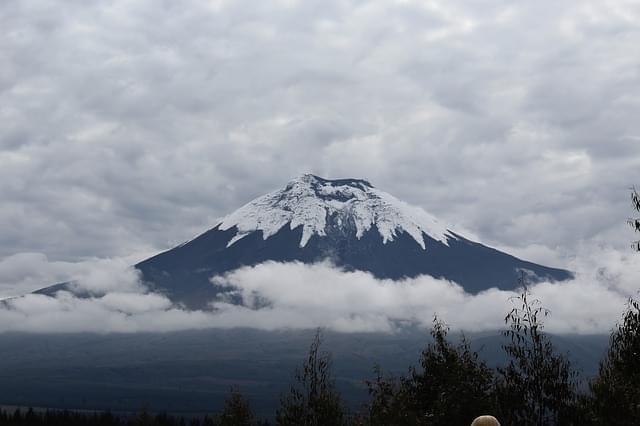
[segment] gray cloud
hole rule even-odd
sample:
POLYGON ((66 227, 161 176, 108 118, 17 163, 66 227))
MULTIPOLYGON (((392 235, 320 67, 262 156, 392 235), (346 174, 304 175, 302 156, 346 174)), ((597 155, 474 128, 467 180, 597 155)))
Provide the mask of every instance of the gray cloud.
MULTIPOLYGON (((499 0, 422 2, 282 1, 84 2, 33 0, 0 4, 0 298, 18 294, 72 278, 108 295, 94 300, 78 300, 68 295, 52 300, 36 296, 16 300, 6 324, 27 318, 25 329, 48 328, 54 314, 67 321, 63 329, 87 326, 78 320, 95 311, 95 330, 138 330, 152 315, 158 328, 210 326, 211 318, 203 313, 186 313, 171 307, 158 295, 145 294, 130 271, 109 278, 107 272, 190 238, 213 224, 216 218, 306 171, 329 177, 363 177, 400 198, 423 207, 447 222, 470 229, 473 237, 528 259, 552 265, 593 271, 601 261, 602 244, 614 247, 605 251, 622 259, 632 237, 623 222, 630 213, 627 197, 640 165, 640 64, 635 53, 640 42, 640 9, 634 1, 541 1, 516 4, 499 0), (136 295, 124 309, 121 294, 136 295)), ((619 310, 620 298, 590 272, 580 285, 593 291, 584 295, 574 283, 539 290, 548 297, 559 290, 577 304, 582 296, 611 300, 587 327, 603 330, 619 310)), ((280 310, 274 313, 221 306, 230 324, 260 319, 274 327, 300 315, 260 285, 280 310)), ((502 304, 508 295, 494 292, 473 299, 447 283, 433 282, 434 289, 451 298, 452 307, 476 312, 483 303, 502 304)), ((363 312, 354 317, 338 311, 336 328, 358 328, 357 321, 383 329, 392 315, 363 312)), ((269 274, 282 266, 270 265, 228 277, 244 291, 256 285, 255 273, 269 274)), ((570 327, 579 328, 577 306, 553 309, 570 327)), ((392 314, 402 309, 407 293, 425 285, 427 278, 403 286, 392 314)), ((383 293, 387 287, 365 275, 335 275, 334 279, 352 278, 383 293)), ((421 321, 436 307, 426 304, 417 319, 421 321)), ((327 322, 320 313, 306 324, 327 322)))

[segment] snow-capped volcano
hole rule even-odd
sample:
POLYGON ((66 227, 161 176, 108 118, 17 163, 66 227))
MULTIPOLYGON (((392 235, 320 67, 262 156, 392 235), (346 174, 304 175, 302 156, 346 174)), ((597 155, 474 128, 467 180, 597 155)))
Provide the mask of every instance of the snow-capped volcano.
MULTIPOLYGON (((212 284, 211 278, 245 266, 252 266, 266 261, 314 263, 328 259, 340 269, 366 271, 378 278, 394 280, 421 275, 427 275, 452 281, 460 285, 469 293, 476 293, 490 288, 511 289, 516 288, 519 272, 526 270, 530 279, 563 280, 573 276, 569 271, 542 266, 522 260, 463 237, 423 210, 409 205, 359 179, 326 179, 312 175, 305 175, 290 182, 283 188, 255 199, 222 219, 211 229, 184 244, 150 258, 136 265, 147 285, 154 291, 163 293, 190 308, 206 308, 211 300, 224 289, 212 284)), ((51 294, 62 288, 73 292, 73 286, 62 284, 42 289, 40 293, 51 294)))
POLYGON ((373 227, 378 231, 384 244, 395 239, 399 233, 406 232, 424 249, 426 249, 423 233, 429 235, 432 239, 447 244, 447 239, 454 237, 443 224, 423 210, 409 205, 382 191, 378 190, 365 180, 353 179, 329 180, 308 174, 290 182, 285 188, 257 198, 223 219, 219 226, 220 230, 236 229, 236 235, 229 241, 228 247, 253 232, 261 231, 264 239, 268 239, 285 226, 294 229, 301 226, 303 231, 299 247, 305 247, 312 236, 326 236, 329 228, 342 228, 345 232, 355 228, 355 235, 358 240, 373 227))

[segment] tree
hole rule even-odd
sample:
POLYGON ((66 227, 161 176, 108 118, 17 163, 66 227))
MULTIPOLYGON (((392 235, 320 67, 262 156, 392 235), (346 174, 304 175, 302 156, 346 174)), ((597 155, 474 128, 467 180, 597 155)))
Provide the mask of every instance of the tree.
POLYGON ((454 346, 446 339, 450 328, 436 317, 431 332, 434 342, 423 351, 420 358, 420 369, 412 368, 410 384, 413 388, 411 393, 414 397, 413 404, 425 424, 436 425, 469 424, 479 415, 491 412, 494 406, 492 393, 493 377, 492 371, 482 362, 478 361, 478 354, 470 349, 469 343, 463 335, 460 344, 454 346))
POLYGON ((335 386, 335 382, 331 370, 331 354, 319 352, 322 341, 321 333, 318 329, 312 342, 306 359, 303 363, 302 368, 295 371, 295 383, 291 385, 289 393, 282 396, 280 406, 276 413, 276 424, 286 426, 293 425, 300 426, 341 425, 346 424, 347 418, 343 402, 335 386))
POLYGON ((133 425, 138 426, 149 426, 153 424, 154 423, 153 418, 153 417, 148 411, 145 406, 142 410, 136 417, 133 422, 133 425))
POLYGON ((549 316, 549 311, 542 306, 539 300, 532 298, 524 282, 524 274, 521 283, 523 287, 522 293, 513 300, 515 306, 504 318, 509 328, 502 333, 510 341, 502 347, 510 359, 507 366, 498 370, 497 392, 500 408, 500 420, 510 424, 539 426, 563 424, 572 424, 576 417, 577 385, 576 381, 577 375, 572 369, 567 357, 555 353, 552 343, 547 335, 543 333, 543 319, 549 316))
POLYGON ((408 377, 403 377, 398 380, 391 378, 385 379, 377 368, 377 376, 374 382, 369 382, 369 391, 372 397, 369 412, 372 425, 440 425, 469 424, 478 415, 492 412, 495 406, 493 395, 493 373, 484 363, 478 360, 478 354, 470 349, 469 344, 463 335, 461 343, 453 346, 447 339, 449 329, 446 324, 435 317, 431 333, 433 340, 421 353, 419 368, 410 368, 408 377))
MULTIPOLYGON (((600 421, 606 421, 612 425, 625 424, 631 418, 637 418, 640 413, 640 301, 630 296, 621 321, 611 333, 608 350, 604 360, 600 363, 598 376, 589 384, 593 396, 590 406, 596 419, 600 421)), ((640 195, 634 186, 631 190, 631 199, 633 208, 636 212, 640 212, 640 195)), ((640 218, 632 218, 627 221, 636 232, 640 232, 640 218)), ((640 241, 636 241, 633 245, 635 250, 640 251, 640 241)))
POLYGON ((373 370, 376 375, 375 380, 366 382, 371 400, 367 406, 367 415, 366 420, 362 423, 374 426, 383 426, 418 425, 418 415, 409 402, 413 399, 410 393, 412 388, 408 384, 409 380, 405 378, 398 379, 392 376, 384 376, 380 366, 376 365, 373 370))
POLYGON ((640 415, 640 302, 633 298, 629 298, 626 310, 622 316, 622 320, 611 334, 609 348, 605 359, 600 363, 599 372, 590 385, 593 396, 592 408, 596 419, 604 423, 615 425, 627 425, 631 419, 637 420, 640 415))
MULTIPOLYGON (((635 211, 640 212, 640 195, 637 191, 635 187, 631 187, 631 199, 632 205, 635 211)), ((628 218, 627 222, 634 230, 636 232, 640 232, 640 218, 628 218)), ((632 246, 636 251, 640 251, 640 239, 633 242, 632 246)))
POLYGON ((257 423, 255 416, 250 407, 249 403, 241 394, 237 388, 232 388, 229 396, 225 401, 223 410, 214 423, 219 426, 252 426, 257 423))

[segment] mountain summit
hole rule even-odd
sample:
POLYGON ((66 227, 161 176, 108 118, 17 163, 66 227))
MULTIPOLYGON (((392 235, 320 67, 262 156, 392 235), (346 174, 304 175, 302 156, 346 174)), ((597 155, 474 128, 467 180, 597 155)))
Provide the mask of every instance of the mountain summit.
POLYGON ((449 237, 455 237, 438 221, 423 210, 411 206, 384 192, 378 190, 365 180, 355 179, 330 180, 308 174, 290 182, 285 188, 257 198, 223 219, 219 226, 220 231, 235 228, 237 234, 229 241, 228 246, 256 231, 261 231, 264 239, 270 238, 287 225, 292 230, 302 226, 302 235, 299 246, 304 249, 312 236, 326 237, 328 233, 340 233, 346 236, 354 232, 356 239, 361 239, 366 232, 375 228, 381 236, 383 245, 394 240, 398 234, 405 232, 411 236, 422 248, 426 249, 423 233, 436 240, 446 244, 449 237))
MULTIPOLYGON (((204 308, 223 289, 211 283, 210 278, 244 266, 252 266, 266 261, 314 263, 328 259, 339 268, 366 271, 378 278, 395 280, 423 275, 455 281, 471 294, 492 288, 509 289, 516 288, 518 275, 525 270, 530 280, 564 280, 573 276, 570 272, 527 262, 463 237, 423 210, 409 205, 378 189, 363 179, 326 179, 308 174, 291 181, 283 188, 255 199, 222 219, 211 229, 190 241, 135 265, 150 288, 189 308, 204 308)), ((62 284, 41 290, 40 293, 50 294, 61 288, 73 287, 62 284)))

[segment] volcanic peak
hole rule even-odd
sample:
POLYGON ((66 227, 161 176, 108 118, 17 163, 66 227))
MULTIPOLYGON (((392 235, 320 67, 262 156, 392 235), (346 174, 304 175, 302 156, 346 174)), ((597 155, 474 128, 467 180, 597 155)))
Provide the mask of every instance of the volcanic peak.
POLYGON ((361 179, 325 179, 308 173, 289 182, 284 188, 259 197, 222 219, 218 226, 222 231, 236 227, 236 235, 229 241, 228 247, 253 232, 261 231, 265 240, 277 233, 281 228, 287 225, 292 229, 302 226, 303 230, 299 246, 304 248, 312 236, 325 237, 328 225, 335 227, 353 227, 358 240, 375 225, 385 245, 403 232, 407 233, 426 251, 424 234, 447 245, 447 239, 456 237, 434 217, 423 210, 409 205, 382 191, 376 189, 368 181, 361 179))

